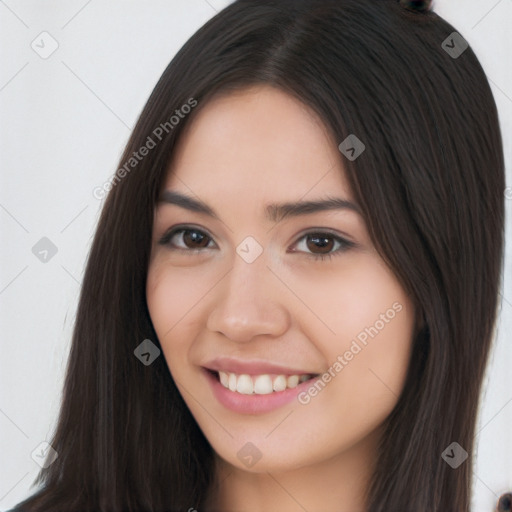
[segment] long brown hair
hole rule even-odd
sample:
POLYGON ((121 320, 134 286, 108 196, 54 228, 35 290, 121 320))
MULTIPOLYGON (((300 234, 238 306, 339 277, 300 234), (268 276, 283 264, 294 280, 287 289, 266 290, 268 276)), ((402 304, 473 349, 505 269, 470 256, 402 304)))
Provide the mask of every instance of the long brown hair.
POLYGON ((263 83, 277 87, 313 108, 339 143, 352 133, 365 143, 366 150, 353 162, 340 154, 356 201, 361 207, 375 247, 413 298, 420 312, 406 384, 396 406, 388 418, 368 496, 367 511, 462 512, 469 511, 474 433, 480 390, 494 328, 503 257, 504 202, 504 157, 496 107, 486 76, 470 46, 455 57, 441 44, 456 30, 434 12, 408 9, 395 0, 238 0, 215 16, 193 35, 168 65, 139 117, 120 162, 120 169, 151 137, 155 144, 137 164, 119 173, 106 199, 88 258, 81 291, 58 424, 50 443, 59 457, 37 476, 42 488, 20 505, 28 512, 99 511, 103 512, 200 510, 213 479, 213 451, 179 394, 162 356, 146 367, 134 355, 134 349, 146 338, 159 345, 146 305, 145 291, 155 202, 180 134, 213 95, 263 83), (454 440, 470 454, 467 460, 455 470, 440 455, 454 440), (178 108, 197 100, 197 106, 175 124, 169 121, 178 108))

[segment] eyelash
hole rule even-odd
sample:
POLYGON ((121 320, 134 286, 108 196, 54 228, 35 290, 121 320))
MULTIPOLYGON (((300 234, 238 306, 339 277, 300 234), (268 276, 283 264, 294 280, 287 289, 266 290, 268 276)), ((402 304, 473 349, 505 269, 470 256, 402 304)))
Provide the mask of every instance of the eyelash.
MULTIPOLYGON (((294 245, 301 241, 309 236, 315 235, 320 237, 333 238, 340 246, 331 252, 323 254, 308 253, 304 252, 307 256, 316 260, 322 261, 326 259, 332 259, 333 256, 337 256, 348 250, 356 245, 355 243, 345 239, 333 233, 326 231, 309 231, 301 236, 294 245)), ((197 232, 208 237, 212 242, 213 240, 208 234, 201 230, 190 226, 180 226, 180 227, 172 229, 165 233, 158 242, 161 245, 167 245, 170 250, 196 254, 203 252, 208 247, 197 249, 192 249, 179 247, 175 247, 170 244, 170 240, 176 235, 188 231, 197 232)), ((304 251, 292 251, 295 252, 302 252, 304 251)))

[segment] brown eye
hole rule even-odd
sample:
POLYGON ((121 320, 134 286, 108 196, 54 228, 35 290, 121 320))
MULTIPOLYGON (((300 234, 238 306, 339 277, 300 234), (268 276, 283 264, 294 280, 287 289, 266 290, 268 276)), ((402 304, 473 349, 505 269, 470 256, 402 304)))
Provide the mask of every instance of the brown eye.
POLYGON ((180 228, 171 231, 163 236, 159 243, 163 245, 167 245, 174 249, 192 250, 196 249, 200 250, 208 247, 209 243, 212 241, 210 237, 203 232, 197 229, 187 228, 180 228))
POLYGON ((202 248, 207 246, 209 242, 209 238, 202 233, 196 230, 183 230, 183 241, 186 246, 192 248, 202 248))
POLYGON ((322 254, 329 253, 334 246, 334 240, 332 235, 327 236, 323 235, 310 234, 306 236, 307 240, 306 245, 308 249, 312 252, 316 251, 322 254))
POLYGON ((345 239, 333 233, 325 232, 311 232, 305 234, 297 241, 295 245, 298 249, 293 250, 292 252, 304 252, 308 257, 320 259, 330 258, 335 255, 339 255, 356 246, 356 243, 345 239))

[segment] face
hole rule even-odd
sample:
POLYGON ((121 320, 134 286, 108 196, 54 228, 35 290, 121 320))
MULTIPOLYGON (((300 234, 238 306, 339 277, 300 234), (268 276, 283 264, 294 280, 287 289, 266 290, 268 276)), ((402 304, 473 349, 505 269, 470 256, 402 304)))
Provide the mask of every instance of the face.
POLYGON ((155 213, 152 248, 146 289, 149 312, 170 372, 187 406, 218 456, 226 463, 249 472, 281 471, 303 468, 348 455, 355 447, 374 446, 380 427, 398 401, 408 366, 414 322, 412 301, 376 251, 344 175, 343 156, 319 120, 299 101, 276 89, 264 85, 212 99, 187 128, 174 155, 155 213))

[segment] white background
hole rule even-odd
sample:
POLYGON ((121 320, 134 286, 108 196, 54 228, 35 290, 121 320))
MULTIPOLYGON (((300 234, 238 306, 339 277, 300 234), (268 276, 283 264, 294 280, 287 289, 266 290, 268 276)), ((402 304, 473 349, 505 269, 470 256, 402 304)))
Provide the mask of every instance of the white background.
MULTIPOLYGON (((83 270, 102 203, 91 194, 94 188, 105 183, 116 169, 121 153, 136 119, 161 73, 182 44, 229 0, 154 0, 150 1, 50 0, 0 0, 1 65, 0 70, 0 137, 1 173, 0 206, 1 245, 0 288, 1 349, 0 364, 0 510, 7 510, 27 496, 39 467, 30 457, 34 449, 51 435, 58 413, 64 374, 83 270), (45 60, 30 47, 45 30, 59 43, 56 51, 45 60), (58 253, 45 264, 33 255, 32 248, 44 236, 57 245, 58 253)), ((512 188, 508 188, 506 267, 498 335, 487 377, 477 436, 478 450, 474 474, 473 512, 492 512, 499 494, 512 489, 512 345, 506 335, 512 331, 511 230, 512 188)), ((512 187, 511 167, 512 115, 512 40, 509 33, 512 22, 512 0, 437 0, 432 8, 454 26, 472 46, 486 72, 500 112, 507 167, 507 186, 512 187)))

